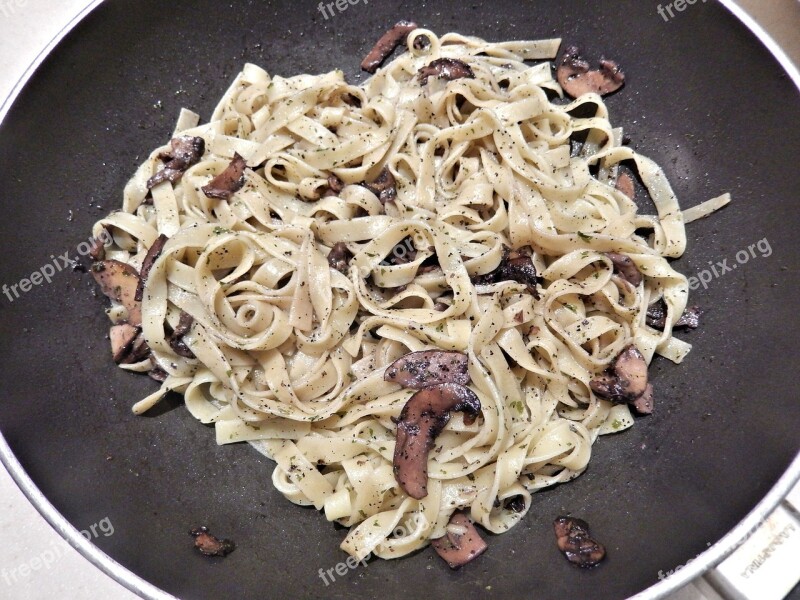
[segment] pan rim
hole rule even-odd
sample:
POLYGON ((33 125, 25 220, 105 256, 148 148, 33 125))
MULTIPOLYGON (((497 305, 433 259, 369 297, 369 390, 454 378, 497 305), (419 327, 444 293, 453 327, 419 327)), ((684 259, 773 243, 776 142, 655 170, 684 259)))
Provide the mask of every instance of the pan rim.
MULTIPOLYGON (((0 461, 27 499, 57 533, 91 563, 125 588, 147 600, 177 600, 175 597, 151 584, 123 566, 90 542, 51 504, 24 469, 0 430, 0 461)), ((769 492, 730 532, 679 571, 633 596, 628 600, 658 600, 688 584, 713 569, 740 547, 749 537, 780 504, 792 488, 800 482, 800 452, 769 492)), ((68 22, 38 54, 15 84, 0 106, 0 127, 21 93, 42 64, 72 30, 105 0, 92 0, 68 22)), ((730 12, 760 41, 788 75, 800 93, 800 70, 767 31, 733 0, 718 0, 721 5, 730 12)))

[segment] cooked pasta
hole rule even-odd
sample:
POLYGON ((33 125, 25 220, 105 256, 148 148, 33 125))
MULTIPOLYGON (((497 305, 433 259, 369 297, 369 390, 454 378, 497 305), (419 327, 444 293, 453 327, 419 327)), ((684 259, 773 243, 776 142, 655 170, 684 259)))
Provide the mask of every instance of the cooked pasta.
POLYGON ((460 508, 491 533, 502 533, 524 518, 534 491, 576 478, 586 469, 596 437, 628 428, 635 422, 626 403, 613 403, 593 392, 591 382, 633 344, 649 363, 657 353, 679 364, 691 349, 671 332, 687 305, 688 281, 667 260, 681 256, 686 246, 683 213, 661 167, 622 144, 622 131, 612 125, 606 105, 597 93, 566 101, 550 69, 561 40, 494 42, 418 29, 409 34, 406 50, 360 86, 348 84, 340 71, 282 78, 248 63, 225 94, 207 124, 184 109, 174 135, 202 140, 194 165, 170 144, 154 151, 126 185, 122 209, 96 222, 94 235, 112 234, 104 259, 126 264, 141 280, 141 324, 130 321, 130 304, 119 290, 109 316, 116 325, 128 326, 126 342, 150 349, 123 363, 123 368, 153 374, 163 381, 159 390, 134 405, 136 415, 148 411, 170 390, 184 395, 186 408, 202 423, 214 424, 219 445, 246 441, 276 462, 271 481, 290 502, 312 506, 350 529, 341 547, 354 557, 399 558, 444 535, 452 514, 460 508), (437 438, 429 457, 427 496, 417 500, 404 493, 392 473, 397 417, 414 392, 384 378, 386 367, 407 353, 432 349, 459 351, 467 356, 471 390, 480 398, 481 414, 473 423, 456 413, 437 438), (634 201, 615 187, 622 161, 635 166, 658 214, 640 214, 634 201), (535 288, 518 281, 491 279, 510 249, 530 255, 539 280, 535 288), (468 64, 474 76, 454 79, 418 76, 419 69, 442 57, 468 64), (237 155, 243 158, 237 190, 207 195, 209 183, 233 165, 237 155), (625 254, 644 277, 635 286, 618 273, 608 253, 625 254), (663 299, 668 314, 663 332, 646 325, 647 306, 663 299), (329 255, 336 244, 346 255, 343 269, 333 268, 329 255), (384 178, 395 182, 385 195, 375 182, 384 178))

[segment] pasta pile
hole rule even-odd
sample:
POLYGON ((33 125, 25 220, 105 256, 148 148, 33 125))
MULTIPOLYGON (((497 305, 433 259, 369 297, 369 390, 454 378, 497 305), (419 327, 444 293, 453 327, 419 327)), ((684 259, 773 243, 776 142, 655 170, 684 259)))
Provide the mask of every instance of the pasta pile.
MULTIPOLYGON (((413 552, 444 534, 452 513, 462 510, 491 533, 503 533, 525 517, 534 491, 576 478, 586 469, 595 439, 633 425, 630 408, 598 397, 589 385, 631 343, 650 361, 656 353, 680 363, 691 347, 672 336, 672 326, 687 306, 688 281, 667 262, 685 250, 684 216, 661 168, 623 144, 600 96, 589 93, 567 103, 550 69, 561 40, 495 42, 419 29, 408 35, 407 49, 361 86, 347 84, 341 72, 281 78, 248 63, 222 98, 207 125, 184 109, 174 135, 200 137, 206 143, 199 161, 175 179, 149 186, 147 181, 162 169, 169 146, 156 149, 127 183, 122 210, 97 221, 93 234, 114 236, 104 255, 138 270, 160 234, 168 238, 147 275, 141 306, 141 334, 150 350, 149 358, 121 366, 133 371, 162 373, 160 390, 134 405, 134 413, 144 413, 171 390, 183 394, 188 411, 202 423, 214 424, 218 444, 247 441, 276 462, 271 481, 290 501, 323 510, 327 519, 351 528, 341 547, 352 556, 394 558, 413 552), (481 402, 481 417, 469 425, 460 413, 454 415, 430 452, 428 495, 419 501, 404 494, 392 473, 396 418, 414 391, 384 380, 385 368, 406 353, 429 349, 456 350, 468 355, 471 387, 481 402), (528 249, 540 279, 536 291, 514 280, 486 282, 509 249, 528 249), (636 203, 615 187, 621 161, 632 161, 653 200, 657 215, 638 214, 636 203), (247 163, 242 187, 227 198, 209 197, 201 190, 239 154, 247 163), (420 80, 418 70, 439 58, 455 58, 471 66, 474 78, 420 80), (616 274, 607 252, 625 253, 645 276, 635 287, 616 274), (663 298, 669 315, 663 332, 646 325, 646 307, 663 298), (182 357, 169 339, 184 313, 193 319, 182 343, 191 351, 182 357), (330 266, 327 256, 338 242, 353 256, 342 271, 330 266), (368 186, 388 170, 396 185, 388 198, 368 186), (430 44, 412 43, 424 35, 430 44)), ((110 312, 113 323, 125 322, 127 309, 117 303, 110 312)))

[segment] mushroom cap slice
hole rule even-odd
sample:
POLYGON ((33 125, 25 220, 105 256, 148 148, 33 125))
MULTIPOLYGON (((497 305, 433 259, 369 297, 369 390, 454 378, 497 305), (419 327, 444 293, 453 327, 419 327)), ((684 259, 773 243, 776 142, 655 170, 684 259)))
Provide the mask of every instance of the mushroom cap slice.
POLYGON ((454 383, 466 385, 470 382, 470 376, 468 370, 468 356, 460 352, 437 350, 411 352, 403 356, 386 368, 384 375, 384 380, 400 384, 404 387, 418 390, 433 385, 447 383, 454 383))
POLYGON ((584 568, 594 567, 605 558, 606 552, 604 547, 589 536, 589 525, 581 519, 562 516, 556 519, 554 523, 554 530, 556 535, 558 548, 570 562, 584 568))
POLYGON ((647 390, 648 382, 647 363, 643 356, 634 345, 629 345, 617 356, 609 373, 602 375, 591 380, 590 385, 591 389, 599 396, 617 403, 632 403, 647 390))
POLYGON ((140 328, 127 323, 122 323, 114 325, 110 328, 110 337, 113 360, 118 364, 123 362, 131 350, 134 341, 140 332, 140 328))
POLYGON ((456 79, 465 78, 474 79, 475 75, 471 67, 466 63, 458 59, 446 58, 440 58, 433 61, 429 64, 419 69, 418 73, 418 77, 422 85, 427 83, 429 77, 436 77, 451 81, 456 79))
POLYGON ((591 70, 589 63, 581 57, 579 48, 570 45, 566 50, 557 70, 557 81, 568 96, 575 98, 588 93, 596 93, 602 95, 607 95, 619 89, 624 84, 625 78, 624 74, 616 62, 609 60, 601 60, 599 70, 591 70))
POLYGON ((136 294, 140 279, 139 275, 133 267, 125 263, 115 260, 106 260, 92 263, 92 275, 101 288, 104 295, 124 306, 128 312, 127 322, 133 326, 141 326, 141 302, 136 300, 136 294))
POLYGON ((205 196, 211 198, 228 200, 237 191, 243 187, 244 181, 244 171, 247 165, 245 159, 237 153, 234 153, 234 157, 227 167, 219 174, 212 179, 209 183, 201 188, 205 196))
POLYGON ((394 50, 412 31, 418 27, 416 23, 403 20, 398 22, 386 32, 382 36, 363 60, 361 64, 361 69, 369 73, 375 73, 383 62, 394 50))
POLYGON ((477 416, 480 411, 480 400, 474 392, 463 385, 452 383, 445 383, 427 387, 415 393, 405 404, 397 421, 396 443, 393 460, 393 464, 395 479, 406 494, 415 499, 421 499, 427 496, 428 471, 427 466, 428 454, 433 447, 435 439, 449 421, 451 411, 461 411, 473 417, 477 416))
POLYGON ((614 252, 609 252, 605 255, 612 261, 615 269, 621 277, 636 287, 640 285, 643 279, 643 275, 634 262, 628 255, 614 252))
POLYGON ((451 569, 457 569, 478 557, 487 549, 487 544, 481 537, 474 525, 463 512, 455 512, 450 519, 447 532, 443 537, 432 540, 431 545, 437 553, 441 557, 447 562, 451 569), (449 529, 458 529, 464 533, 454 533, 449 529))

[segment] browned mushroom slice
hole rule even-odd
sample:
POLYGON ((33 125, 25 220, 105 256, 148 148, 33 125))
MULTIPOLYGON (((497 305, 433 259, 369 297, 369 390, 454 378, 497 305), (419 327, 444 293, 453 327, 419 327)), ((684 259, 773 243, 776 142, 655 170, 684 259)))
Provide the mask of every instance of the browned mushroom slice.
POLYGON ((629 345, 616 358, 609 372, 591 380, 590 387, 597 395, 616 403, 632 403, 645 392, 648 385, 647 363, 642 355, 634 345, 629 345))
POLYGON ((169 338, 169 344, 173 351, 180 356, 191 359, 196 358, 194 354, 185 343, 183 339, 185 335, 189 332, 194 322, 194 318, 186 312, 181 311, 178 324, 169 338))
POLYGON ((604 547, 589 536, 589 524, 580 519, 562 516, 555 519, 554 526, 558 548, 570 562, 584 568, 594 567, 605 558, 606 552, 604 547))
POLYGON ((528 292, 538 299, 539 295, 536 285, 539 279, 531 254, 527 253, 527 248, 522 248, 518 250, 511 250, 506 247, 500 264, 493 272, 472 278, 475 285, 487 285, 504 281, 514 281, 526 285, 528 292))
POLYGON ((158 157, 165 161, 164 167, 149 179, 146 183, 148 190, 165 181, 175 182, 179 180, 185 171, 199 161, 205 151, 205 142, 203 138, 190 136, 177 136, 170 141, 171 150, 158 157))
POLYGON ((383 62, 408 35, 412 31, 418 27, 416 23, 403 20, 398 22, 381 37, 363 60, 360 66, 362 70, 373 74, 380 67, 383 62))
POLYGON ((627 173, 622 173, 618 176, 615 188, 631 199, 635 199, 635 188, 633 178, 627 173))
POLYGON ((327 179, 327 184, 330 191, 337 195, 344 189, 344 183, 339 177, 334 174, 330 174, 327 179))
POLYGON ((189 533, 194 539, 194 546, 205 556, 216 556, 223 557, 234 551, 236 547, 234 542, 228 539, 218 539, 209 532, 208 528, 204 526, 192 528, 189 533))
POLYGON ((641 414, 652 414, 654 407, 654 388, 649 382, 645 390, 639 397, 635 399, 632 405, 637 412, 641 414))
POLYGON ((344 242, 337 242, 332 248, 327 258, 330 267, 337 270, 343 274, 347 274, 350 260, 353 256, 344 242))
POLYGON ((639 286, 643 279, 642 274, 632 259, 628 255, 613 252, 609 252, 605 254, 612 262, 615 270, 622 278, 630 283, 635 287, 639 286))
POLYGON ((237 191, 243 187, 244 183, 244 171, 247 165, 245 159, 235 152, 234 157, 227 167, 218 175, 213 178, 209 183, 201 188, 206 197, 227 200, 237 191))
POLYGON ((428 478, 427 459, 435 439, 449 421, 451 411, 461 411, 474 418, 480 413, 480 401, 475 393, 463 385, 451 383, 446 383, 427 387, 415 393, 404 406, 397 422, 396 443, 393 460, 394 476, 401 488, 412 498, 421 499, 427 496, 427 482, 428 478))
POLYGON ((557 70, 557 78, 558 82, 566 93, 573 98, 589 93, 596 93, 602 95, 609 94, 619 89, 624 83, 625 77, 618 64, 610 60, 601 60, 599 70, 591 70, 589 63, 580 56, 580 50, 574 46, 570 46, 566 50, 557 70))
POLYGON ((385 370, 384 379, 401 385, 406 388, 419 389, 433 385, 445 383, 455 383, 466 386, 470 381, 470 376, 468 370, 468 355, 454 351, 428 350, 409 353, 398 359, 385 370))
POLYGON ((151 269, 154 264, 162 252, 165 244, 168 238, 165 234, 161 234, 154 242, 149 249, 142 263, 140 274, 135 297, 135 300, 141 301, 143 297, 144 288, 151 269))
POLYGON ((429 77, 436 77, 451 81, 456 79, 465 78, 473 79, 475 76, 473 71, 469 65, 461 60, 449 58, 441 58, 433 61, 429 64, 419 69, 418 74, 419 81, 424 86, 427 82, 429 77))
MULTIPOLYGON (((102 261, 105 257, 105 244, 102 238, 93 238, 91 244, 88 255, 93 261, 102 261)), ((103 230, 104 236, 105 237, 110 240, 110 234, 108 234, 107 230, 103 230)))
POLYGON ((132 364, 140 362, 150 357, 151 351, 143 336, 141 333, 135 338, 128 354, 122 359, 121 364, 132 364))
POLYGON ((110 327, 110 337, 113 360, 118 364, 122 362, 130 352, 134 341, 139 334, 141 328, 125 323, 121 323, 110 327))
MULTIPOLYGON (((649 326, 662 331, 666 328, 667 310, 666 304, 662 299, 649 306, 646 315, 646 321, 649 326)), ((699 320, 704 311, 697 306, 693 306, 687 308, 672 328, 678 328, 687 327, 693 329, 699 328, 699 320)))
POLYGON ((443 537, 431 540, 431 545, 440 557, 444 559, 452 569, 457 569, 478 557, 487 549, 487 545, 481 537, 471 520, 462 512, 455 512, 450 519, 447 532, 443 537), (464 533, 454 533, 449 530, 450 525, 464 533))
POLYGON ((377 196, 382 204, 396 200, 396 180, 388 167, 384 167, 381 171, 376 179, 370 183, 364 182, 363 185, 377 196))
POLYGON ((93 263, 92 268, 92 274, 104 294, 112 300, 121 304, 127 309, 128 313, 127 321, 130 325, 137 326, 141 325, 141 303, 135 300, 139 280, 139 276, 135 269, 129 265, 116 260, 105 260, 93 263))

